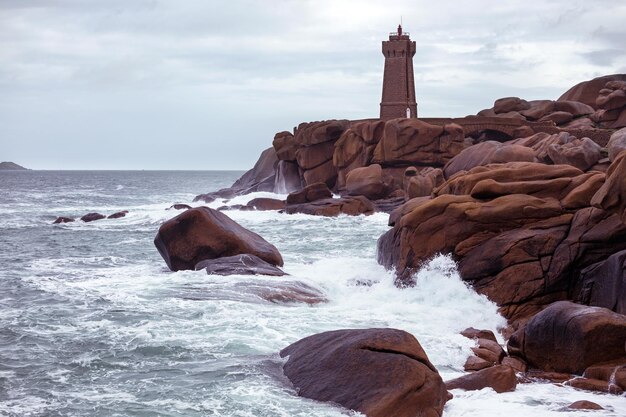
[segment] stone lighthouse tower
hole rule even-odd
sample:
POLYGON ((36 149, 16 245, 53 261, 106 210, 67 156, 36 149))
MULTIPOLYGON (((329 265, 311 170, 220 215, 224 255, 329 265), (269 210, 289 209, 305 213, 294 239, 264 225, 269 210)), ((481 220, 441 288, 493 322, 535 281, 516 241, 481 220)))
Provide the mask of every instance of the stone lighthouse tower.
POLYGON ((399 25, 396 32, 389 34, 389 41, 382 41, 382 51, 385 58, 382 98, 380 105, 380 119, 384 118, 417 117, 417 105, 415 95, 413 64, 412 59, 416 51, 416 42, 410 40, 410 34, 403 31, 401 25, 399 25))

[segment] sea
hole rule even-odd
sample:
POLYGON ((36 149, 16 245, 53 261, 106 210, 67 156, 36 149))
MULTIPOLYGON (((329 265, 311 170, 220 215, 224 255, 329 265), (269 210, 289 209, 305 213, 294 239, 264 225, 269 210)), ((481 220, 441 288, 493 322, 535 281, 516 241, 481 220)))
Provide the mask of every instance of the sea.
MULTIPOLYGON (((469 326, 496 331, 506 324, 494 304, 461 281, 454 262, 445 254, 432 259, 418 274, 415 288, 399 289, 393 285, 393 274, 376 263, 376 241, 387 229, 388 215, 321 217, 265 211, 226 211, 229 217, 273 243, 283 255, 286 276, 211 276, 202 271, 170 272, 152 242, 161 223, 181 213, 169 207, 174 203, 192 204, 193 196, 231 185, 243 173, 233 171, 0 171, 0 416, 146 416, 333 417, 361 415, 341 407, 299 397, 282 373, 283 360, 277 352, 303 337, 334 329, 391 327, 408 331, 417 338, 445 380, 462 375, 464 363, 475 343, 458 333, 469 326), (83 223, 52 224, 58 216, 79 217, 92 211, 107 215, 128 209, 127 217, 83 223), (320 303, 294 302, 288 295, 303 288, 327 300, 320 303)), ((626 416, 626 397, 581 391, 547 382, 519 384, 515 392, 498 394, 489 388, 477 391, 452 390, 454 397, 445 407, 444 416, 626 416), (606 408, 600 411, 562 411, 563 407, 582 399, 593 401, 606 408)), ((257 193, 211 203, 210 207, 239 204, 260 196, 285 198, 271 193, 257 193)))

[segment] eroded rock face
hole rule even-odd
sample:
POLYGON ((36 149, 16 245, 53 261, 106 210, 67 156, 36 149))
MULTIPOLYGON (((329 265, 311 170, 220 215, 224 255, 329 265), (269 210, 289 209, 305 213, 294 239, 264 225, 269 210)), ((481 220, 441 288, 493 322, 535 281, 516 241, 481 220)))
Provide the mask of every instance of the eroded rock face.
POLYGON ((588 367, 594 364, 626 357, 626 316, 614 312, 605 308, 584 306, 567 301, 560 301, 554 303, 533 317, 526 325, 511 337, 508 350, 511 355, 520 356, 529 364, 542 370, 580 374, 588 367))
POLYGON ((254 255, 248 254, 241 254, 232 256, 203 260, 194 266, 195 270, 205 269, 208 275, 258 275, 281 276, 286 275, 281 269, 269 263, 254 255))
POLYGON ((326 332, 307 337, 281 350, 280 355, 288 358, 283 371, 297 390, 298 395, 320 401, 331 402, 365 414, 369 417, 390 417, 440 416, 448 396, 444 383, 418 342, 413 336, 403 331, 394 329, 351 329, 326 332))
POLYGON ((245 254, 252 254, 273 265, 283 266, 283 260, 277 249, 257 234, 244 228, 219 211, 204 207, 198 207, 186 211, 164 223, 159 229, 154 241, 156 247, 170 269, 174 271, 183 270, 192 270, 202 260, 245 254))
POLYGON ((516 162, 476 167, 468 172, 455 176, 433 191, 433 197, 411 200, 391 214, 390 221, 395 226, 380 238, 378 244, 378 261, 388 268, 395 268, 399 285, 413 285, 413 274, 425 261, 440 253, 450 253, 458 263, 461 277, 498 304, 503 315, 514 322, 529 317, 553 301, 571 299, 574 280, 586 268, 606 259, 614 253, 626 248, 626 225, 612 212, 590 207, 591 201, 604 183, 604 174, 597 172, 585 173, 571 166, 516 162))
POLYGON ((595 78, 591 80, 582 82, 572 87, 559 98, 558 101, 576 101, 581 102, 595 108, 597 106, 596 102, 601 90, 605 87, 608 82, 615 81, 626 81, 626 74, 616 74, 614 75, 609 75, 595 78))
POLYGON ((217 198, 231 198, 237 195, 241 195, 256 192, 264 191, 273 192, 275 181, 275 168, 278 162, 276 152, 272 146, 262 152, 254 167, 248 171, 231 186, 217 191, 199 195, 195 197, 193 201, 202 201, 209 203, 213 201, 217 198))
POLYGON ((403 119, 391 119, 385 123, 383 136, 374 150, 372 162, 387 166, 404 166, 417 164, 429 166, 442 166, 468 145, 465 141, 463 127, 453 124, 442 126, 432 125, 416 119, 403 119))
POLYGON ((582 271, 579 278, 575 281, 573 293, 573 300, 582 304, 607 308, 620 314, 626 315, 626 251, 623 250, 612 255, 605 260, 590 266, 582 271))

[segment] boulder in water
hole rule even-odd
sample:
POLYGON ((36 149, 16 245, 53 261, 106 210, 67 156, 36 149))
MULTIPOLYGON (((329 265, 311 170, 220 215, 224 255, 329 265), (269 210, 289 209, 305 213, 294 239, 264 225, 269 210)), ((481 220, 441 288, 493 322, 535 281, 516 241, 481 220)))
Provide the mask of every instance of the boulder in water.
POLYGON ((128 210, 122 210, 124 211, 117 212, 112 214, 107 217, 109 219, 115 219, 125 217, 127 213, 128 215, 128 210))
POLYGON ((84 222, 90 222, 106 218, 106 216, 102 215, 103 214, 92 212, 94 213, 89 213, 81 217, 80 221, 81 220, 84 222))
POLYGON ((52 223, 55 224, 65 223, 74 222, 75 220, 75 219, 67 217, 60 216, 52 223))
POLYGON ((319 183, 314 183, 307 186, 301 190, 294 192, 290 193, 287 197, 286 202, 287 205, 300 204, 311 202, 332 197, 332 193, 326 184, 322 182, 317 182, 319 183))
POLYGON ((478 390, 489 387, 500 393, 514 391, 517 385, 517 378, 515 372, 511 367, 500 365, 489 367, 446 382, 447 389, 478 390))
POLYGON ((257 234, 244 228, 219 211, 206 207, 198 207, 186 211, 164 223, 160 228, 154 240, 155 245, 170 269, 174 271, 183 270, 192 270, 200 261, 242 254, 253 254, 272 265, 283 266, 283 260, 277 249, 257 234))
POLYGON ((604 308, 583 306, 567 301, 560 301, 554 303, 536 315, 510 338, 508 345, 509 354, 521 357, 530 365, 546 371, 566 372, 580 374, 590 365, 626 357, 626 316, 616 313, 604 308))
POLYGON ((232 256, 203 260, 195 265, 195 270, 205 269, 208 275, 258 275, 281 276, 286 275, 281 269, 269 263, 254 255, 248 254, 241 254, 232 256))
POLYGON ((249 201, 246 206, 254 209, 263 211, 270 210, 281 210, 285 208, 285 201, 283 200, 275 199, 271 198, 259 197, 249 201))
POLYGON ((353 216, 362 214, 367 215, 373 214, 376 210, 376 206, 369 200, 365 197, 361 196, 356 196, 352 197, 332 198, 322 199, 307 203, 299 204, 287 205, 284 211, 288 214, 293 214, 298 213, 321 216, 332 217, 344 214, 353 216))
POLYGON ((347 408, 358 411, 370 417, 391 417, 440 416, 446 401, 450 398, 439 374, 416 339, 407 332, 394 329, 346 329, 326 332, 309 336, 290 345, 280 352, 281 357, 289 357, 284 366, 284 373, 297 390, 298 395, 320 401, 335 403, 347 408))

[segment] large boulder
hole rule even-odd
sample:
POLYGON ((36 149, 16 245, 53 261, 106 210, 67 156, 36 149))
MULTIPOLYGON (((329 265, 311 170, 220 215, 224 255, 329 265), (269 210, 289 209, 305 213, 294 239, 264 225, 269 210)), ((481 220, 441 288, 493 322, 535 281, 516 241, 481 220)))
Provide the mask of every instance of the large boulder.
POLYGON ((432 166, 442 166, 468 145, 465 141, 463 128, 455 124, 449 124, 444 126, 432 125, 417 119, 407 118, 388 120, 385 124, 383 136, 376 146, 373 153, 372 162, 387 166, 425 165, 432 166))
POLYGON ((417 197, 430 196, 433 190, 444 182, 444 174, 441 168, 428 167, 418 171, 415 167, 408 167, 405 173, 404 189, 408 198, 411 199, 417 197))
POLYGON ((332 198, 332 192, 324 182, 320 182, 318 183, 313 183, 298 191, 293 192, 288 195, 286 201, 286 205, 301 204, 316 201, 322 199, 332 198))
POLYGON ((356 168, 348 173, 346 179, 345 192, 349 195, 362 195, 372 200, 384 198, 390 193, 392 186, 392 179, 388 176, 384 175, 382 168, 379 164, 373 164, 366 167, 356 168))
POLYGON ((395 329, 351 329, 326 332, 307 337, 283 349, 279 355, 289 358, 284 366, 284 373, 293 384, 299 395, 319 401, 331 402, 362 413, 370 417, 413 417, 417 416, 432 417, 440 416, 449 395, 441 378, 417 340, 411 334, 395 329))
POLYGON ((555 164, 567 164, 572 165, 583 171, 586 171, 596 164, 601 159, 601 147, 596 143, 587 137, 580 139, 576 139, 570 142, 563 144, 553 144, 548 147, 548 155, 555 164))
POLYGON ((511 355, 520 356, 530 365, 543 370, 581 374, 588 366, 611 360, 626 358, 626 316, 614 312, 605 308, 584 306, 567 301, 560 301, 554 303, 533 317, 525 326, 514 334, 509 341, 508 351, 511 355))
POLYGON ((293 134, 290 132, 284 131, 276 133, 272 144, 276 153, 277 159, 284 161, 296 161, 296 149, 297 149, 293 134))
POLYGON ((533 150, 524 146, 514 144, 502 143, 495 141, 485 141, 469 147, 463 150, 446 164, 443 170, 446 178, 449 178, 456 173, 462 171, 468 171, 477 166, 486 165, 494 163, 521 162, 535 162, 535 155, 533 150))
POLYGON ((502 365, 496 365, 473 372, 467 374, 455 379, 446 382, 446 388, 450 390, 454 389, 473 390, 479 390, 485 388, 491 388, 498 393, 509 392, 514 391, 517 385, 517 378, 515 372, 511 367, 502 365))
POLYGON ((202 260, 245 254, 252 254, 273 265, 283 266, 283 260, 277 249, 257 234, 244 228, 219 211, 206 207, 199 207, 188 210, 164 223, 160 228, 154 240, 155 245, 170 269, 174 271, 183 270, 192 270, 202 260))
POLYGON ((506 97, 504 98, 497 99, 494 103, 493 109, 496 114, 508 113, 513 111, 518 112, 530 109, 530 104, 525 100, 521 99, 517 97, 506 97))

